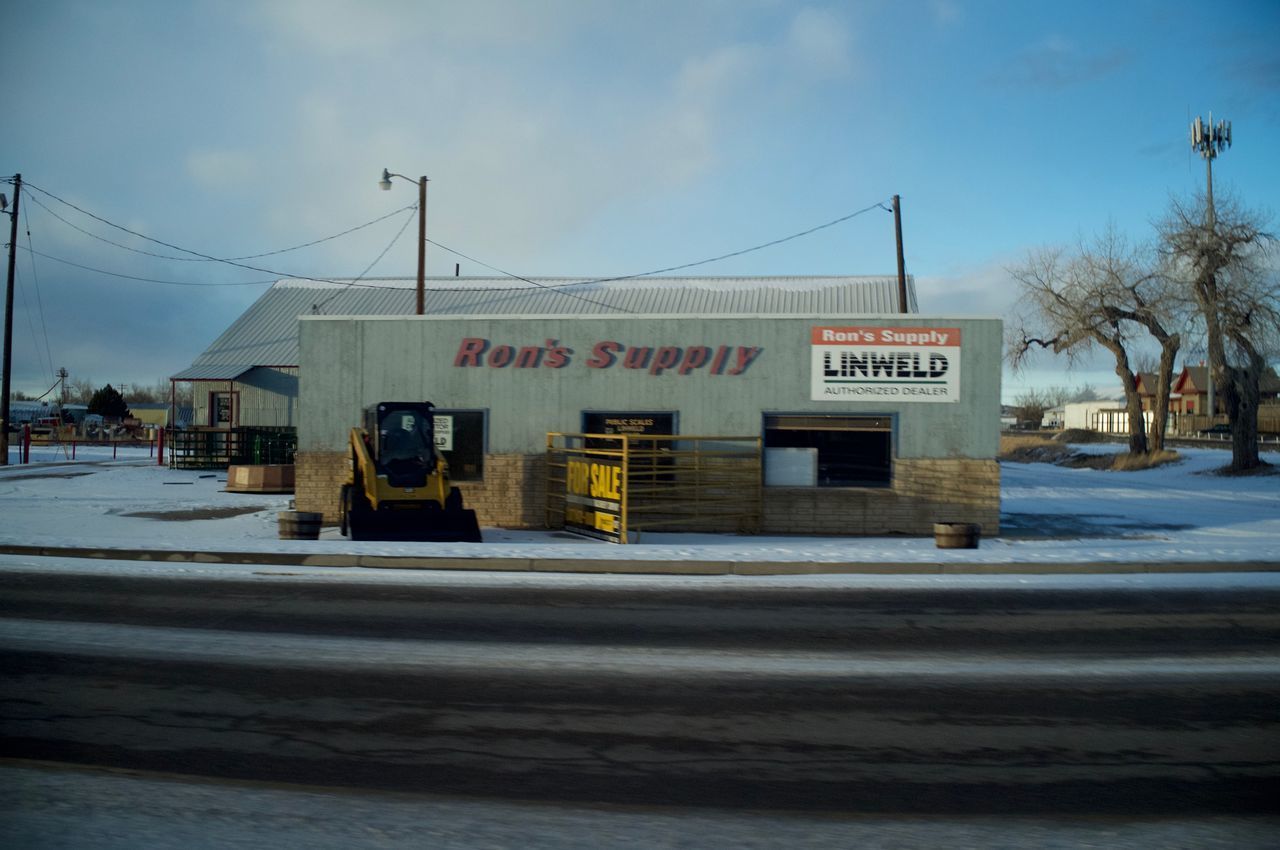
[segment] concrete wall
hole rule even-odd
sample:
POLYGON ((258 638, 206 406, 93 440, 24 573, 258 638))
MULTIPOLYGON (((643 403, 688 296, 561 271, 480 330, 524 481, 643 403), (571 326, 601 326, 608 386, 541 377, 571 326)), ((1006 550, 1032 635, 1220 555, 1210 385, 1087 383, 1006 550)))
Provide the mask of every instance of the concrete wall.
POLYGON ((994 458, 998 450, 1001 353, 1000 320, 894 316, 754 317, 587 317, 579 318, 337 317, 307 316, 300 319, 301 353, 299 451, 340 451, 362 407, 383 400, 430 400, 440 407, 489 409, 489 453, 541 453, 547 431, 578 432, 582 410, 677 411, 679 432, 691 435, 756 435, 762 431, 762 412, 897 414, 894 442, 898 458, 994 458), (833 402, 810 400, 811 327, 818 326, 958 327, 962 332, 960 401, 938 403, 884 399, 833 402), (710 363, 681 375, 677 367, 665 370, 587 367, 595 346, 602 341, 657 348, 705 346, 715 353, 724 345, 731 351, 721 374, 711 374, 710 363), (490 354, 499 346, 541 348, 541 367, 454 366, 466 339, 488 340, 490 354), (563 368, 549 368, 547 349, 559 346, 572 350, 563 368), (759 350, 747 369, 735 375, 740 348, 759 350))

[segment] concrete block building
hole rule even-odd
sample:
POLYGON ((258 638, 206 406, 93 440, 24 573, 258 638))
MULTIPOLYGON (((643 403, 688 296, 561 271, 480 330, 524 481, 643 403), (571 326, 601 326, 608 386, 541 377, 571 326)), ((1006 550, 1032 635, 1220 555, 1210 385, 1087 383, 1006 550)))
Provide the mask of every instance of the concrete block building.
POLYGON ((929 534, 937 521, 978 523, 987 536, 999 532, 1000 320, 936 316, 900 312, 895 278, 824 277, 820 278, 678 278, 586 283, 569 279, 432 279, 424 316, 412 315, 414 292, 399 281, 372 288, 283 281, 262 297, 192 368, 216 372, 218 356, 237 356, 241 376, 267 366, 296 376, 296 388, 283 381, 274 400, 263 394, 251 415, 297 422, 296 499, 298 508, 336 516, 338 487, 348 471, 347 438, 365 406, 386 400, 429 400, 438 407, 438 439, 468 506, 476 509, 484 526, 542 527, 545 522, 547 432, 761 436, 764 466, 763 532, 832 534, 929 534), (269 350, 290 336, 294 348, 269 350))

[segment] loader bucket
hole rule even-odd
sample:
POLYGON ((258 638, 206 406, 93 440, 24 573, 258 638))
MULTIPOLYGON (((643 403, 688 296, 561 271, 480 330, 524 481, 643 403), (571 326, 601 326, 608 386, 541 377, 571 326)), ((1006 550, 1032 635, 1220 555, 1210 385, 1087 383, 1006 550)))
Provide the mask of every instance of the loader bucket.
POLYGON ((464 509, 442 510, 433 502, 427 502, 425 507, 416 509, 386 510, 370 511, 351 518, 351 540, 446 542, 482 542, 478 521, 474 510, 464 509))

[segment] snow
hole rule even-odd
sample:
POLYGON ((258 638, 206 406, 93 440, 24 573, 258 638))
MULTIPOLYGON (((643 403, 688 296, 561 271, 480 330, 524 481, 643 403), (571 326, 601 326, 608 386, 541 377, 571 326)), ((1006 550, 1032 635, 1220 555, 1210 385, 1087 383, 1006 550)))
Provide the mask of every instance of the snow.
MULTIPOLYGON (((1230 460, 1226 451, 1211 449, 1182 449, 1179 463, 1139 472, 1108 472, 1040 464, 1002 463, 1002 537, 984 538, 977 550, 939 550, 931 538, 758 536, 644 533, 639 543, 623 546, 581 539, 560 532, 484 529, 484 543, 349 542, 327 527, 318 541, 279 540, 275 513, 289 509, 290 496, 232 493, 225 491, 226 474, 157 467, 146 449, 121 449, 116 460, 109 449, 80 446, 74 463, 59 449, 33 446, 31 464, 0 468, 0 545, 85 547, 230 552, 280 552, 474 558, 751 562, 890 565, 1115 564, 1117 570, 1143 571, 1147 565, 1184 564, 1186 569, 1217 570, 1250 562, 1276 563, 1275 551, 1280 541, 1280 475, 1230 477, 1212 474, 1230 460), (249 511, 239 516, 174 521, 132 516, 136 512, 177 513, 231 508, 249 511)), ((786 577, 789 583, 831 581, 830 576, 786 577)), ((905 575, 882 578, 901 585, 905 575)))

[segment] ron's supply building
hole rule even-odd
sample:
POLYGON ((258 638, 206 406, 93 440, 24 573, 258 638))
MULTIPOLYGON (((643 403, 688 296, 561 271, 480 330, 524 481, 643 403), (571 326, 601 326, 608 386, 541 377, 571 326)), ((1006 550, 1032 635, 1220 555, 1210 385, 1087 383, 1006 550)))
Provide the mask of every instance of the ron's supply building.
POLYGON ((296 375, 296 384, 258 406, 290 410, 297 427, 296 507, 336 518, 339 487, 348 472, 348 434, 365 406, 386 400, 429 400, 438 407, 437 440, 468 506, 477 509, 482 525, 537 528, 547 523, 547 433, 614 433, 760 437, 762 447, 763 533, 928 535, 936 521, 977 523, 987 536, 999 532, 998 446, 1002 329, 999 319, 898 313, 894 278, 824 278, 686 278, 585 284, 567 279, 538 279, 514 290, 509 279, 432 279, 425 316, 411 315, 414 292, 399 282, 375 291, 315 283, 282 282, 267 293, 187 372, 219 375, 216 360, 239 357, 222 371, 248 378, 265 367, 296 375), (291 327, 294 349, 280 344, 291 327))

